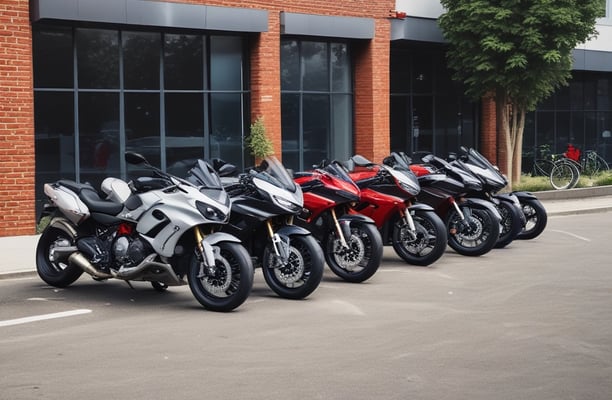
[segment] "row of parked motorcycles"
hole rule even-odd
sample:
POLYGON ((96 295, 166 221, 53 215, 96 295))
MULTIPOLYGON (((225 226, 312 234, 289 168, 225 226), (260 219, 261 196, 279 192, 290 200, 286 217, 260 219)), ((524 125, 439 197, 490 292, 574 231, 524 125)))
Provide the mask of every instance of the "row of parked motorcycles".
POLYGON ((256 268, 261 268, 266 283, 280 298, 304 299, 319 287, 326 263, 334 274, 349 282, 362 282, 372 277, 379 268, 384 246, 392 246, 397 255, 411 265, 427 266, 440 259, 448 246, 464 256, 479 256, 519 239, 534 239, 545 229, 547 218, 545 209, 535 196, 526 192, 501 193, 508 181, 488 160, 475 150, 462 147, 459 153, 444 159, 428 153, 405 154, 393 152, 380 163, 374 163, 357 154, 346 161, 323 161, 311 170, 291 173, 274 157, 265 158, 259 166, 240 171, 234 166, 217 159, 211 161, 197 160, 184 177, 171 175, 150 164, 143 156, 128 151, 125 156, 126 162, 142 171, 142 175, 128 182, 112 177, 103 180, 100 192, 90 184, 64 180, 44 184, 44 191, 49 200, 41 216, 49 221, 39 240, 36 251, 37 271, 42 280, 55 287, 65 287, 73 283, 85 272, 97 280, 148 281, 159 292, 171 286, 188 285, 195 299, 207 310, 226 312, 238 307, 250 296, 256 268))

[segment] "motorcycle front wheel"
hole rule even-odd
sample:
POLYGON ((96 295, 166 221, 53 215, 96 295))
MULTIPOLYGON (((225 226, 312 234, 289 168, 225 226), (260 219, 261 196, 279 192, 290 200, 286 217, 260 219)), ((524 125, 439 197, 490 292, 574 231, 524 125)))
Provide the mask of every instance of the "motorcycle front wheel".
POLYGON ((287 262, 283 263, 275 253, 271 243, 267 245, 263 253, 262 268, 265 281, 272 290, 281 297, 289 299, 303 299, 310 295, 318 286, 323 276, 324 260, 321 248, 311 235, 294 235, 289 237, 289 256, 287 262))
POLYGON ((446 229, 442 220, 432 211, 427 211, 417 210, 412 217, 416 228, 413 232, 407 222, 402 218, 397 221, 394 225, 392 235, 392 242, 394 250, 403 260, 412 265, 425 266, 432 264, 442 256, 447 246, 447 238, 446 229))
POLYGON ((519 198, 522 208, 523 213, 526 219, 526 223, 524 228, 516 238, 520 240, 527 240, 532 239, 540 235, 544 230, 547 224, 547 213, 544 207, 538 199, 523 199, 519 198))
POLYGON ((68 263, 68 256, 53 256, 53 254, 63 254, 58 251, 63 247, 70 247, 75 246, 73 236, 64 230, 53 227, 47 227, 39 239, 36 250, 36 265, 37 273, 43 281, 52 286, 61 288, 66 287, 73 283, 81 276, 84 271, 80 267, 68 263))
POLYGON ((501 225, 501 229, 498 240, 494 247, 497 248, 503 248, 510 244, 520 234, 524 227, 522 219, 522 210, 513 204, 502 200, 498 206, 498 210, 502 218, 500 223, 501 225))
POLYGON ((194 252, 188 269, 188 282, 192 293, 198 302, 205 308, 212 311, 225 312, 231 311, 241 305, 249 297, 253 284, 253 268, 250 256, 242 245, 230 242, 220 242, 215 245, 220 251, 215 253, 215 265, 211 267, 203 265, 199 252, 194 252))
POLYGON ((381 261, 383 249, 381 235, 375 225, 369 223, 351 222, 351 237, 346 241, 348 247, 344 247, 339 239, 335 230, 328 235, 325 241, 325 259, 332 272, 341 278, 349 282, 358 283, 365 281, 374 275, 378 269, 381 261))
POLYGON ((452 209, 447 220, 447 228, 449 233, 448 240, 448 245, 458 253, 467 256, 478 256, 488 253, 495 245, 499 237, 500 227, 498 220, 490 210, 485 209, 481 209, 466 206, 460 207, 465 219, 461 219, 456 210, 452 209))

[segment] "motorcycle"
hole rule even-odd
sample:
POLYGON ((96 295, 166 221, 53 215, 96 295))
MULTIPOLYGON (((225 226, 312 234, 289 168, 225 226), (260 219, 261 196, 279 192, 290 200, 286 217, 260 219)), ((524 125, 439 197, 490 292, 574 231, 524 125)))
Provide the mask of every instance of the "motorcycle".
POLYGON ((296 225, 302 226, 311 232, 321 245, 325 259, 332 272, 344 280, 355 283, 366 281, 375 274, 379 267, 381 261, 383 248, 381 236, 374 222, 371 218, 359 214, 351 213, 351 204, 359 202, 360 190, 337 161, 323 162, 312 171, 294 173, 294 181, 301 186, 304 198, 304 210, 295 220, 296 225))
POLYGON ((184 285, 186 276, 192 294, 204 308, 214 311, 228 312, 240 306, 250 294, 253 283, 253 267, 247 251, 236 237, 218 230, 229 220, 230 200, 219 179, 210 166, 202 165, 202 181, 199 187, 150 165, 142 155, 128 152, 125 156, 126 162, 153 171, 153 176, 142 176, 128 183, 116 178, 108 177, 101 183, 102 195, 91 184, 62 180, 44 184, 44 192, 49 199, 41 218, 52 218, 38 241, 36 252, 37 271, 42 280, 55 287, 66 287, 75 282, 85 271, 96 280, 117 279, 128 281, 149 281, 156 290, 163 291, 170 286, 184 285))
MULTIPOLYGON (((295 184, 288 172, 276 157, 266 157, 259 166, 239 175, 235 167, 220 160, 213 160, 212 164, 220 173, 223 184, 232 201, 229 223, 223 227, 223 231, 234 235, 240 239, 254 260, 254 266, 262 268, 264 278, 269 287, 282 298, 297 299, 305 298, 317 288, 323 276, 324 258, 321 249, 311 233, 307 230, 293 224, 294 217, 303 211, 303 195, 299 185, 295 184)), ((185 179, 197 183, 197 177, 191 174, 185 179)))
MULTIPOLYGON (((515 235, 515 239, 522 240, 535 238, 541 234, 547 225, 547 214, 544 207, 534 194, 529 192, 521 191, 514 191, 510 193, 494 193, 507 185, 508 182, 505 176, 483 156, 479 152, 472 148, 461 147, 461 153, 460 158, 463 164, 467 167, 474 173, 480 174, 486 179, 482 181, 486 188, 489 187, 491 197, 499 199, 502 204, 514 203, 517 208, 521 211, 521 223, 519 228, 513 227, 519 232, 515 235)), ((508 225, 508 222, 504 223, 502 219, 502 226, 508 225)))
POLYGON ((503 248, 510 244, 519 234, 523 230, 526 220, 517 196, 512 193, 499 193, 508 183, 507 179, 483 156, 472 148, 468 149, 462 146, 460 150, 459 158, 454 152, 449 155, 450 164, 472 174, 480 180, 482 184, 482 191, 470 191, 467 196, 477 197, 489 201, 494 204, 501 216, 501 228, 499 238, 494 248, 503 248))
POLYGON ((482 185, 481 181, 469 173, 451 165, 444 160, 431 154, 427 154, 420 160, 422 164, 410 163, 410 168, 416 175, 421 186, 419 200, 433 207, 438 215, 444 220, 448 233, 448 243, 457 253, 468 256, 479 256, 485 254, 494 248, 499 238, 501 216, 492 203, 479 198, 467 197, 467 193, 482 190, 482 185), (453 171, 452 177, 448 171, 453 171), (438 164, 443 168, 437 168, 438 164))
POLYGON ((416 202, 416 196, 419 192, 420 188, 416 177, 406 165, 402 165, 397 154, 393 153, 381 164, 374 164, 361 155, 356 155, 349 159, 346 166, 350 177, 357 185, 361 191, 359 203, 354 207, 354 211, 369 217, 374 220, 381 234, 383 244, 392 245, 395 252, 406 262, 414 265, 425 266, 432 264, 442 256, 446 248, 447 238, 446 232, 443 222, 435 213, 432 207, 416 202))

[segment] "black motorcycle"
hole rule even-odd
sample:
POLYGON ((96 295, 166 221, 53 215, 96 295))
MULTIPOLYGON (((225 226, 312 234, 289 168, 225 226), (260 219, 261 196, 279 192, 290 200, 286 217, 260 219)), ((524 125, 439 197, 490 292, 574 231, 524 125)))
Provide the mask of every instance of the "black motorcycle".
MULTIPOLYGON (((286 169, 275 157, 266 157, 259 166, 237 175, 235 167, 220 160, 213 160, 212 164, 222 178, 223 184, 232 201, 229 223, 223 226, 223 231, 238 237, 251 255, 254 266, 262 268, 265 281, 273 291, 283 298, 300 299, 307 297, 319 286, 324 270, 324 257, 320 247, 310 231, 293 224, 293 220, 303 209, 303 195, 299 185, 296 185, 286 169)), ((186 179, 193 182, 198 182, 197 165, 188 175, 186 179)))

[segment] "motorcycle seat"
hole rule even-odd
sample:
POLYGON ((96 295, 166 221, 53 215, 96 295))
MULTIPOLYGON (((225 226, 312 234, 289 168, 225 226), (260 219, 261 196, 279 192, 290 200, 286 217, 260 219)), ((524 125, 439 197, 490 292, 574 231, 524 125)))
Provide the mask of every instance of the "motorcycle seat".
POLYGON ((64 186, 77 194, 78 196, 89 209, 91 211, 111 215, 117 215, 123 208, 123 204, 117 203, 103 199, 91 184, 85 183, 79 183, 67 180, 61 180, 57 183, 64 186))

